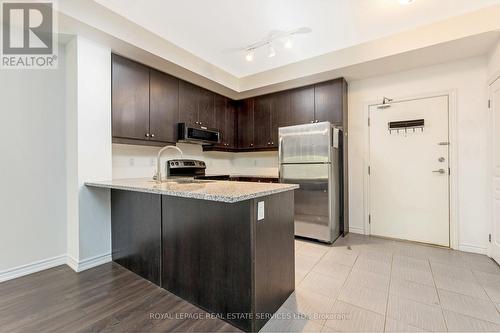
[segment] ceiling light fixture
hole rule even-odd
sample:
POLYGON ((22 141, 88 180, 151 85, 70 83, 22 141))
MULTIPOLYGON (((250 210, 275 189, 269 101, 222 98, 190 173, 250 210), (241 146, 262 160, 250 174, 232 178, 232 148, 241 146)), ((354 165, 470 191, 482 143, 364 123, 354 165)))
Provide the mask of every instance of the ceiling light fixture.
POLYGON ((399 3, 402 5, 406 5, 410 4, 414 2, 414 0, 399 0, 399 3))
POLYGON ((268 57, 271 58, 276 56, 276 52, 272 44, 270 42, 269 46, 269 50, 268 57))
POLYGON ((245 60, 249 62, 253 61, 254 57, 254 52, 261 47, 268 46, 268 57, 271 58, 276 56, 276 51, 274 46, 276 41, 279 41, 278 45, 282 46, 286 49, 290 49, 293 47, 294 39, 295 35, 302 34, 306 34, 312 31, 309 27, 303 27, 288 31, 273 31, 265 38, 257 42, 247 46, 240 51, 245 52, 245 60))
POLYGON ((247 50, 247 52, 245 56, 246 61, 251 62, 252 62, 254 57, 254 53, 252 49, 248 49, 250 50, 247 50))

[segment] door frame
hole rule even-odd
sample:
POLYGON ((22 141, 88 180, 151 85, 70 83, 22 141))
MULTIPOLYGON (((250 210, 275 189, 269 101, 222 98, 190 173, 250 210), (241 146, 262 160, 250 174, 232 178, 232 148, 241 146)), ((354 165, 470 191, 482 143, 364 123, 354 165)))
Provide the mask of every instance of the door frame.
MULTIPOLYGON (((495 147, 493 141, 494 136, 493 129, 494 131, 493 121, 494 117, 492 109, 488 109, 489 113, 489 117, 488 142, 490 142, 490 147, 488 147, 489 156, 488 159, 488 181, 491 182, 494 176, 494 151, 495 147)), ((489 233, 493 238, 494 226, 494 222, 495 197, 494 199, 495 191, 495 187, 493 183, 489 187, 490 191, 489 192, 490 198, 489 202, 490 204, 489 211, 490 217, 489 233)), ((493 85, 500 81, 500 72, 491 78, 488 82, 488 99, 491 101, 493 98, 493 85)), ((487 252, 488 257, 492 257, 493 242, 491 240, 488 247, 487 252)))
MULTIPOLYGON (((459 219, 458 209, 459 205, 458 186, 458 152, 457 127, 457 94, 456 90, 448 90, 405 96, 390 96, 396 102, 401 102, 445 96, 448 97, 448 107, 449 149, 449 165, 451 172, 449 176, 449 230, 450 248, 455 249, 459 249, 459 219)), ((369 222, 370 202, 370 191, 368 169, 370 162, 370 128, 368 125, 369 111, 371 106, 379 105, 382 98, 377 101, 371 101, 364 103, 364 111, 363 115, 364 125, 363 131, 364 137, 363 189, 364 197, 364 235, 371 235, 371 227, 369 222)), ((477 252, 480 250, 463 244, 462 246, 466 247, 468 251, 477 252)))

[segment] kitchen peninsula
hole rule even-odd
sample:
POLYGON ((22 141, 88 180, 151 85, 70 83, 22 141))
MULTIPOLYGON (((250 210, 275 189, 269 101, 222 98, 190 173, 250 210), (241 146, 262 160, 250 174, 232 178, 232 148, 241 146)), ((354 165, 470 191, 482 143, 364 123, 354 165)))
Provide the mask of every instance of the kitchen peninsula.
POLYGON ((276 311, 294 290, 294 190, 298 185, 225 181, 179 179, 166 181, 160 184, 150 179, 131 179, 86 183, 87 186, 111 189, 112 239, 112 255, 114 261, 163 288, 246 331, 258 331, 276 311))

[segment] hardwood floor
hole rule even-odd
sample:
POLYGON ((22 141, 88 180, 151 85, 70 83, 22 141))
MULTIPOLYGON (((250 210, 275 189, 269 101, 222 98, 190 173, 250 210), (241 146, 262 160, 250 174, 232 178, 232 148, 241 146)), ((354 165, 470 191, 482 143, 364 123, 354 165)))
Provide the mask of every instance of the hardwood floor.
POLYGON ((7 332, 177 332, 241 332, 240 330, 219 319, 211 317, 208 313, 185 301, 169 292, 158 287, 115 263, 109 263, 77 274, 65 265, 9 281, 0 283, 0 332, 7 332))

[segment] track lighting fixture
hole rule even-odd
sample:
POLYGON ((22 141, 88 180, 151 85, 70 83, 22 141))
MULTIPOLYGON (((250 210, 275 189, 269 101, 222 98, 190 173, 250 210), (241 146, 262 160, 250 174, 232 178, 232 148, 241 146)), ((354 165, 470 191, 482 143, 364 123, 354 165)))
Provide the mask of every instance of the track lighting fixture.
POLYGON ((297 29, 288 31, 274 31, 270 33, 267 37, 242 49, 245 54, 245 60, 249 62, 253 61, 254 57, 255 51, 260 48, 266 46, 268 47, 268 51, 267 56, 270 58, 275 57, 277 53, 275 47, 277 45, 281 46, 285 49, 290 49, 293 47, 295 35, 309 33, 313 30, 307 27, 302 27, 297 29))
POLYGON ((246 61, 251 62, 252 62, 254 57, 254 53, 253 50, 247 50, 247 52, 245 56, 246 61))
POLYGON ((272 44, 270 42, 269 47, 268 57, 271 58, 275 56, 276 56, 276 52, 272 44))

